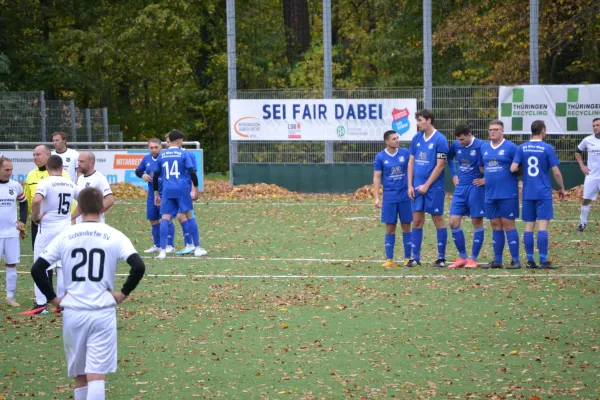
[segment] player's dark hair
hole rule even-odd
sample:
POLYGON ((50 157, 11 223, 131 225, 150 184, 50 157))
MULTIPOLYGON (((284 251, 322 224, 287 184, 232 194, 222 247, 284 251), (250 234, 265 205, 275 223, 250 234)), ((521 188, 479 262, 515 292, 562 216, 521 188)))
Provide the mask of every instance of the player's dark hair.
POLYGON ((385 132, 383 136, 384 141, 387 141, 391 135, 398 133, 393 130, 389 130, 385 132))
POLYGON ((531 125, 531 131, 533 136, 539 136, 546 127, 545 122, 541 120, 535 120, 531 125))
POLYGON ((433 126, 435 119, 433 111, 429 109, 424 109, 415 113, 415 118, 417 118, 421 117, 427 120, 428 118, 433 126))
POLYGON ((0 168, 4 166, 2 165, 7 161, 11 161, 10 159, 4 156, 1 156, 0 159, 0 168))
POLYGON ((61 170, 63 167, 63 161, 61 157, 57 155, 51 155, 48 159, 48 160, 46 165, 48 170, 54 170, 52 171, 61 170))
POLYGON ((57 132, 52 133, 52 138, 54 138, 56 136, 60 136, 62 140, 66 141, 67 139, 66 135, 65 133, 61 131, 57 131, 57 132))
POLYGON ((176 140, 183 139, 184 139, 185 135, 181 131, 177 130, 172 130, 168 135, 170 141, 172 142, 176 140))
POLYGON ((151 138, 148 142, 148 144, 152 143, 156 143, 162 146, 162 143, 160 139, 156 138, 151 138))
POLYGON ((600 118, 595 118, 591 121, 593 122, 600 121, 600 118))
POLYGON ((489 125, 499 125, 503 128, 504 128, 504 124, 501 120, 497 119, 493 120, 492 120, 489 125))
POLYGON ((77 200, 82 214, 94 214, 98 215, 101 214, 103 207, 103 196, 102 192, 98 189, 93 187, 87 187, 80 192, 77 200))
POLYGON ((461 124, 455 127, 455 136, 457 137, 463 135, 467 135, 471 134, 470 126, 467 124, 461 124))

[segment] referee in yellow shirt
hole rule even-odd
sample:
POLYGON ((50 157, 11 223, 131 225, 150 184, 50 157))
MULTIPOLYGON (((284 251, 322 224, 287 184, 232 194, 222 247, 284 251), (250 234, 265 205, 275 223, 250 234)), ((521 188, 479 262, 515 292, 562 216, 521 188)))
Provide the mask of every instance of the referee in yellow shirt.
MULTIPOLYGON (((28 205, 28 214, 31 214, 32 201, 36 191, 38 183, 49 176, 46 166, 48 159, 51 155, 51 151, 49 147, 45 145, 38 145, 33 152, 33 160, 36 165, 36 168, 29 172, 26 178, 24 190, 28 205)), ((35 302, 32 309, 26 312, 27 315, 34 314, 46 314, 47 312, 46 299, 42 292, 34 284, 35 290, 35 302)), ((30 218, 31 224, 32 250, 35 245, 35 240, 38 230, 38 226, 30 218)), ((67 172, 63 170, 62 176, 70 180, 70 178, 67 172)))

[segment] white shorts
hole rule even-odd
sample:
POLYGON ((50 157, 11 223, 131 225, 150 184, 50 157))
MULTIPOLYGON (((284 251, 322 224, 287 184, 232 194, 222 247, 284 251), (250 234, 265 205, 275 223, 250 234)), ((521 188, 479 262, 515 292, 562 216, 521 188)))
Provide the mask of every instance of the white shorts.
POLYGON ((12 238, 0 238, 0 260, 4 255, 4 261, 7 265, 20 263, 20 240, 17 236, 12 238))
POLYGON ((583 197, 583 199, 594 200, 596 200, 599 192, 600 190, 600 179, 592 179, 586 178, 584 182, 583 197))
MULTIPOLYGON (((51 233, 37 234, 34 245, 34 263, 39 258, 46 248, 50 243, 60 232, 55 233, 51 233)), ((49 269, 53 269, 57 267, 61 267, 60 261, 55 262, 57 263, 51 265, 49 269)))
POLYGON ((65 308, 63 312, 63 339, 68 371, 68 376, 73 377, 91 373, 100 374, 114 373, 117 369, 117 333, 116 308, 112 307, 96 310, 77 310, 65 308))

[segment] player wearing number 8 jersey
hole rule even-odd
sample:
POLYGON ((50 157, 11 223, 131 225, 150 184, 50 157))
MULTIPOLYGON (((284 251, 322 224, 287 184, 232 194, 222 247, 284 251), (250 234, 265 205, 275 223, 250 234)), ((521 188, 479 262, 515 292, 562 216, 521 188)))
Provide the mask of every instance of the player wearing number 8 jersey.
MULTIPOLYGON (((184 137, 182 132, 176 130, 169 132, 170 147, 159 154, 153 179, 155 198, 155 204, 160 206, 160 212, 162 216, 160 224, 160 252, 157 258, 162 259, 166 258, 166 249, 169 224, 173 215, 179 214, 188 214, 193 208, 193 202, 197 197, 198 178, 194 169, 195 165, 180 147, 184 137), (158 192, 158 182, 162 175, 162 199, 158 192)), ((195 219, 189 219, 184 215, 182 229, 190 234, 194 243, 194 256, 204 256, 207 252, 199 246, 199 233, 195 219)))
POLYGON ((555 269, 547 259, 548 249, 548 230, 549 222, 553 217, 552 190, 549 172, 552 171, 560 189, 559 193, 561 200, 565 195, 564 186, 562 176, 558 167, 560 163, 554 148, 549 144, 544 142, 546 135, 546 127, 544 121, 538 120, 531 124, 532 137, 530 141, 519 146, 511 167, 511 172, 517 172, 521 164, 523 168, 523 187, 522 218, 525 223, 524 240, 524 245, 528 259, 527 268, 532 269, 538 268, 547 269, 555 269), (536 221, 538 222, 538 235, 537 240, 540 262, 539 267, 534 260, 534 237, 533 233, 536 221))
MULTIPOLYGON (((38 231, 34 245, 34 262, 57 235, 70 227, 71 223, 71 205, 77 195, 77 191, 70 179, 63 176, 63 165, 61 157, 57 155, 53 155, 48 158, 46 165, 49 176, 38 183, 32 203, 32 222, 38 224, 38 231)), ((46 299, 39 288, 35 286, 36 303, 42 310, 36 308, 23 312, 23 315, 46 313, 46 299)), ((55 265, 57 274, 57 291, 61 297, 64 293, 64 288, 62 284, 62 269, 59 265, 55 265)), ((59 308, 54 312, 60 312, 59 308)))
POLYGON ((121 232, 105 224, 100 223, 100 216, 103 205, 103 194, 97 188, 85 188, 79 195, 78 207, 82 215, 82 223, 70 227, 57 236, 48 246, 33 265, 31 273, 36 283, 50 302, 58 307, 64 307, 63 318, 63 338, 69 376, 75 377, 74 400, 105 399, 105 374, 117 371, 117 340, 116 305, 122 302, 132 292, 143 277, 145 266, 129 239, 121 232), (66 290, 64 297, 57 297, 53 290, 45 272, 49 265, 61 260, 64 271, 64 283, 66 290), (131 267, 129 275, 120 292, 114 292, 117 265, 119 260, 125 260, 131 267))

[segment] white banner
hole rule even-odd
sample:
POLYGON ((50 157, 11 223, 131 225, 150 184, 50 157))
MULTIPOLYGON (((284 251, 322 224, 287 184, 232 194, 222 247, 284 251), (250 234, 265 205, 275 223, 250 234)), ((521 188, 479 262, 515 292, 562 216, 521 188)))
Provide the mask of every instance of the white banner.
POLYGON ((592 134, 592 120, 600 117, 600 85, 527 85, 513 87, 501 86, 499 92, 499 119, 504 122, 505 133, 521 133, 530 134, 531 123, 536 120, 544 120, 549 134, 592 134))
MULTIPOLYGON (((148 152, 147 150, 93 150, 96 157, 95 169, 105 175, 110 184, 124 182, 128 182, 147 189, 149 185, 140 178, 135 175, 135 169, 139 164, 141 160, 148 152)), ((2 155, 12 160, 13 164, 13 174, 10 178, 24 183, 28 173, 36 167, 33 161, 33 150, 28 150, 24 151, 0 150, 2 155)), ((199 190, 203 190, 203 150, 185 149, 196 157, 198 169, 199 190)))
POLYGON ((320 141, 382 141, 384 132, 390 130, 396 131, 400 136, 400 141, 410 141, 416 133, 416 125, 415 116, 417 104, 416 99, 351 99, 269 100, 257 99, 255 100, 231 100, 229 113, 230 123, 230 138, 234 141, 246 141, 250 140, 273 141, 303 140, 320 141))

